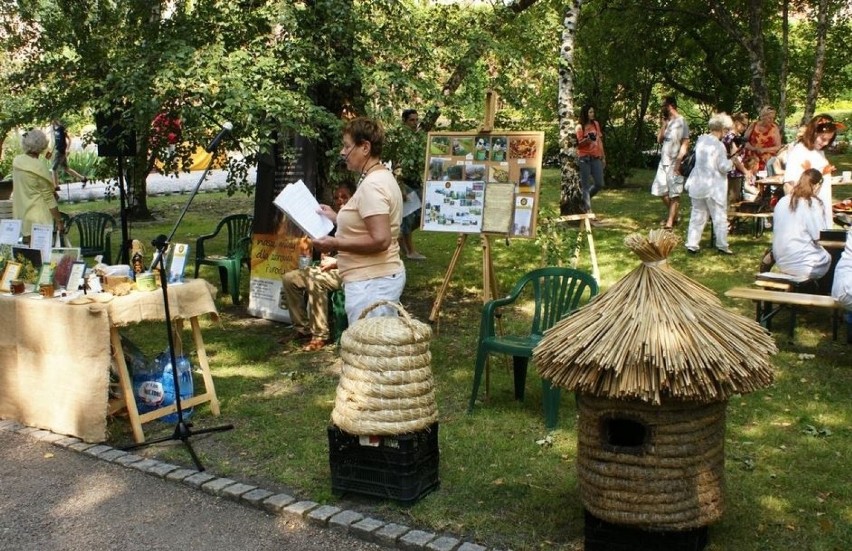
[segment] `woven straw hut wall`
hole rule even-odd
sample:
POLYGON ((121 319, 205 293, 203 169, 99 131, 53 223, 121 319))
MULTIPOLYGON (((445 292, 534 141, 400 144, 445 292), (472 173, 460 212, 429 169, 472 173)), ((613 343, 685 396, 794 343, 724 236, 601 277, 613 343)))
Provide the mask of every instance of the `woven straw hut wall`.
POLYGON ((724 511, 724 454, 725 410, 729 396, 751 392, 770 385, 774 376, 769 359, 777 350, 771 336, 754 321, 726 310, 713 292, 674 269, 666 260, 679 240, 670 232, 652 231, 647 238, 633 234, 624 241, 643 263, 586 306, 559 322, 544 337, 533 353, 539 374, 558 386, 577 393, 579 408, 578 476, 583 504, 593 516, 614 524, 635 526, 648 531, 685 531, 705 526, 719 519, 724 511))
POLYGON ((578 470, 581 498, 587 510, 596 517, 615 524, 630 525, 653 531, 681 531, 705 526, 719 519, 724 511, 724 443, 726 402, 717 402, 703 405, 675 402, 653 405, 640 401, 615 400, 581 395, 578 399, 579 415, 578 470))

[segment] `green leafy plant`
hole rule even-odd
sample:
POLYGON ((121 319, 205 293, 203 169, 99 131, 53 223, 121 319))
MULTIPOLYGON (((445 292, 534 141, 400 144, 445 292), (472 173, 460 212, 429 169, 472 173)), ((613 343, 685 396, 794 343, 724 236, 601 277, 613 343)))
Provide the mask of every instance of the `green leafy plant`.
POLYGON ((2 149, 2 154, 0 154, 0 179, 5 180, 10 180, 11 178, 12 164, 14 157, 22 153, 19 139, 16 133, 10 132, 3 142, 2 149))

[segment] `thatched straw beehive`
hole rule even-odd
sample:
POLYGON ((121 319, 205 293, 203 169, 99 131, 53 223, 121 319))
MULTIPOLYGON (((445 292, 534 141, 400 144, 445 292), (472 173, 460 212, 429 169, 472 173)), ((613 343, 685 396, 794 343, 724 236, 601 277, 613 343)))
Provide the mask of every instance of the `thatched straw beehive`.
POLYGON ((332 422, 345 432, 355 435, 399 435, 423 430, 435 423, 438 417, 431 366, 430 342, 432 333, 430 326, 414 319, 399 304, 381 300, 365 310, 361 318, 343 333, 341 340, 342 369, 332 415, 332 422), (372 309, 383 305, 391 305, 399 311, 400 316, 363 317, 372 309))
POLYGON ((724 453, 725 407, 729 396, 751 392, 769 385, 774 378, 769 358, 777 351, 773 339, 756 322, 725 310, 713 292, 671 268, 666 259, 678 240, 671 232, 652 231, 648 239, 637 235, 627 236, 625 243, 644 263, 589 304, 551 328, 533 353, 540 376, 577 393, 579 413, 578 471, 582 501, 592 515, 605 521, 655 531, 679 531, 704 526, 720 518, 724 507, 724 453))

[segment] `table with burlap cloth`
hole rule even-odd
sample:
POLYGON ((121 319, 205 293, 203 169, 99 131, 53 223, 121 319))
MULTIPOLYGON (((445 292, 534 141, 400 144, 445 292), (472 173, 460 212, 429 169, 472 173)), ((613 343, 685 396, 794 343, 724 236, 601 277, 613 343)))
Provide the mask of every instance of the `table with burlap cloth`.
MULTIPOLYGON (((162 293, 158 291, 133 293, 104 302, 95 302, 78 305, 65 303, 58 299, 46 299, 30 294, 18 296, 0 295, 0 419, 10 419, 26 425, 78 437, 88 442, 99 442, 105 440, 110 366, 110 330, 112 326, 124 326, 146 320, 162 320, 164 316, 162 293)), ((204 280, 189 280, 185 284, 169 286, 170 312, 173 319, 189 319, 205 314, 218 315, 213 300, 216 289, 204 280)))

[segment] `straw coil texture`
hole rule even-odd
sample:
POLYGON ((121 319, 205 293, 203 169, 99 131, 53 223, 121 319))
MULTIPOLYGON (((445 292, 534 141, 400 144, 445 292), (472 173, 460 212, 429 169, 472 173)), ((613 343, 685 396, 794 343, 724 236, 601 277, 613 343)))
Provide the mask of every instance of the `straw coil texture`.
POLYGON ((702 402, 727 400, 731 395, 747 393, 768 386, 774 379, 769 357, 777 352, 773 338, 755 321, 724 309, 718 297, 709 289, 671 268, 666 259, 679 240, 672 233, 654 229, 648 239, 633 233, 625 239, 625 245, 638 255, 643 263, 590 303, 550 328, 534 351, 534 357, 539 375, 555 384, 576 392, 613 398, 636 399, 658 404, 666 397, 702 402))
POLYGON ((655 406, 639 401, 611 400, 578 395, 579 420, 578 473, 581 497, 585 507, 595 516, 612 523, 631 525, 654 531, 680 531, 705 526, 719 519, 724 511, 724 461, 725 403, 696 404, 666 403, 655 406), (647 429, 645 442, 631 452, 612 446, 605 428, 607 419, 634 419, 647 429), (704 425, 698 435, 694 434, 697 425, 704 425))
POLYGON ((355 435, 397 435, 424 429, 436 422, 438 415, 431 366, 431 354, 429 347, 432 333, 429 326, 414 319, 399 304, 381 300, 365 310, 358 321, 343 333, 341 340, 341 358, 343 363, 331 421, 345 432, 355 435), (368 312, 382 305, 390 305, 398 310, 400 316, 365 317, 368 312))

